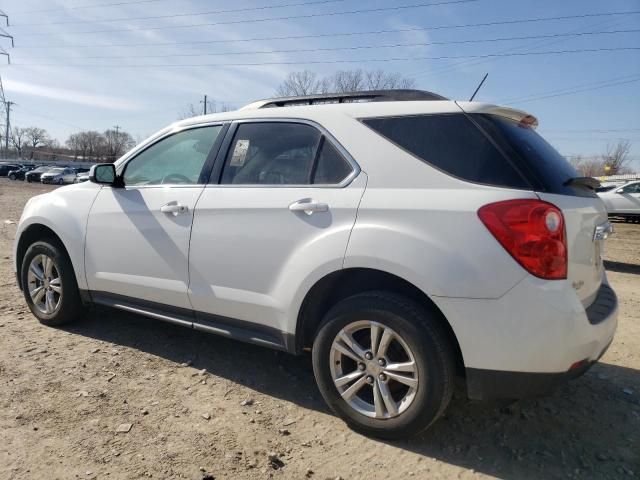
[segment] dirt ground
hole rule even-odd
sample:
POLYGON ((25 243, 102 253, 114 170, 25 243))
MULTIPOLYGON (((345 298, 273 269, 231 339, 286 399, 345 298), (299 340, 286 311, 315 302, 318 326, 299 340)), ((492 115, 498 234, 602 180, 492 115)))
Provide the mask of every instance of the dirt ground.
POLYGON ((548 398, 523 401, 507 406, 468 401, 458 392, 445 417, 420 437, 398 442, 379 442, 352 432, 326 408, 314 383, 309 355, 299 358, 117 311, 98 309, 88 313, 85 320, 61 329, 43 327, 31 316, 15 283, 11 257, 15 225, 28 198, 50 188, 2 179, 0 183, 0 479, 148 478, 229 479, 265 478, 298 479, 447 479, 504 478, 525 479, 640 478, 640 226, 619 223, 605 250, 609 277, 620 298, 619 331, 608 353, 584 376, 568 384, 548 398), (132 423, 129 433, 117 433, 119 425, 132 423))

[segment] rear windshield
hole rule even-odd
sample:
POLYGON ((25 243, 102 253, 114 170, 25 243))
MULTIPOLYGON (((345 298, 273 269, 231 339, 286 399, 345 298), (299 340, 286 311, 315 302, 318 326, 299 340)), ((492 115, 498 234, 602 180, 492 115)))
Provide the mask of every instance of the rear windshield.
POLYGON ((481 130, 463 113, 424 115, 363 119, 363 123, 405 150, 427 163, 451 175, 467 181, 495 186, 520 189, 531 189, 532 185, 523 176, 508 158, 504 156, 481 130))
POLYGON ((477 122, 481 127, 496 143, 508 157, 512 159, 525 174, 534 186, 535 190, 549 193, 579 196, 596 196, 594 191, 586 187, 578 185, 570 186, 566 184, 568 180, 580 176, 570 163, 533 129, 518 122, 502 117, 486 114, 471 114, 470 118, 477 122))

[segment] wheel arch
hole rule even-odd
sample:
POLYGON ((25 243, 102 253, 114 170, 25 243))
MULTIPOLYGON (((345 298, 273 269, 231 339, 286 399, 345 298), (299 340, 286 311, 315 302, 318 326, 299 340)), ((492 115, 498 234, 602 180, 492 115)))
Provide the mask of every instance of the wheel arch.
POLYGON ((338 302, 350 296, 368 291, 381 290, 392 292, 407 297, 433 312, 437 320, 446 332, 456 355, 456 372, 464 376, 464 360, 458 340, 451 325, 442 312, 429 296, 420 289, 410 282, 396 275, 378 269, 354 267, 335 271, 324 276, 313 285, 306 294, 299 310, 296 325, 296 352, 300 352, 311 346, 316 335, 320 323, 330 308, 338 302))
POLYGON ((29 246, 38 241, 45 240, 51 240, 55 242, 63 249, 65 254, 69 256, 67 248, 59 235, 49 227, 40 223, 32 223, 21 232, 16 249, 16 260, 17 280, 19 288, 22 290, 21 270, 24 257, 29 246))

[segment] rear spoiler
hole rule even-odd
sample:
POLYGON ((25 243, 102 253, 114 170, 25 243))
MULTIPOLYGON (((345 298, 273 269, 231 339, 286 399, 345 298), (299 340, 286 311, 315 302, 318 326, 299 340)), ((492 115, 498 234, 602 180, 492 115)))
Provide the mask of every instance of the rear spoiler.
POLYGON ((534 116, 524 111, 506 107, 497 106, 492 104, 477 102, 468 102, 456 101, 456 103, 460 109, 466 113, 483 113, 495 115, 507 118, 515 121, 534 129, 538 126, 538 119, 534 116))

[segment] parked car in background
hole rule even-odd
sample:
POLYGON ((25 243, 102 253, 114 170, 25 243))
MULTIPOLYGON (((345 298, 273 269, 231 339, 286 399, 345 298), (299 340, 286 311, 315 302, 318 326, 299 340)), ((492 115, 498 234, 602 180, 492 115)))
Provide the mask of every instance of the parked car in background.
POLYGON ((596 188, 595 192, 599 193, 606 192, 618 187, 622 186, 626 182, 602 182, 600 186, 596 188))
POLYGON ((76 178, 76 172, 73 168, 65 167, 57 167, 49 170, 49 171, 42 173, 40 179, 42 183, 47 184, 58 184, 58 185, 74 183, 76 178))
POLYGON ((87 171, 88 172, 77 173, 76 178, 74 183, 81 183, 85 182, 89 180, 89 172, 87 171))
POLYGON ((28 183, 35 182, 40 182, 41 175, 50 170, 54 167, 48 166, 40 166, 26 173, 25 174, 25 179, 28 183))
POLYGON ((4 177, 8 176, 9 172, 15 170, 19 169, 22 167, 18 164, 8 163, 0 163, 0 177, 4 177))
POLYGON ((607 191, 598 193, 605 205, 609 215, 622 217, 628 220, 632 220, 640 219, 640 180, 629 182, 621 186, 615 187, 607 191))
POLYGON ((8 174, 8 178, 11 180, 24 180, 25 178, 25 174, 35 168, 35 166, 29 165, 22 165, 21 167, 15 170, 11 170, 8 174))
POLYGON ((272 99, 251 104, 240 110, 186 119, 157 133, 113 163, 93 166, 89 181, 34 197, 26 204, 15 236, 15 271, 29 309, 45 326, 83 319, 83 305, 99 304, 297 354, 311 350, 313 369, 319 389, 330 408, 361 433, 388 438, 406 437, 428 427, 444 412, 451 398, 456 375, 463 377, 470 399, 513 399, 546 394, 565 381, 583 374, 604 354, 613 339, 617 323, 617 299, 607 280, 600 252, 611 228, 604 205, 595 192, 598 182, 583 177, 535 131, 537 119, 524 111, 477 102, 455 102, 429 92, 400 90, 272 99))

